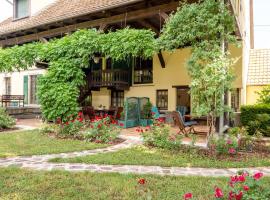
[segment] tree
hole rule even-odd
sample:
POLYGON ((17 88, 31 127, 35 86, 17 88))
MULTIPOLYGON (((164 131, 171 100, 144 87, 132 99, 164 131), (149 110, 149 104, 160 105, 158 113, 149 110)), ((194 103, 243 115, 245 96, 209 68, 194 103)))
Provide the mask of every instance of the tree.
POLYGON ((223 51, 224 49, 224 42, 236 43, 234 17, 230 12, 227 5, 222 1, 210 0, 205 0, 198 3, 189 4, 185 3, 181 4, 176 13, 172 14, 162 30, 162 34, 158 42, 163 50, 172 50, 183 47, 191 46, 191 56, 187 63, 188 72, 191 78, 190 90, 192 101, 192 110, 193 114, 199 116, 206 115, 207 117, 210 128, 208 133, 210 136, 213 132, 217 116, 221 116, 227 108, 222 101, 222 96, 224 96, 224 92, 230 90, 233 80, 233 74, 231 68, 233 61, 229 59, 229 54, 223 51))

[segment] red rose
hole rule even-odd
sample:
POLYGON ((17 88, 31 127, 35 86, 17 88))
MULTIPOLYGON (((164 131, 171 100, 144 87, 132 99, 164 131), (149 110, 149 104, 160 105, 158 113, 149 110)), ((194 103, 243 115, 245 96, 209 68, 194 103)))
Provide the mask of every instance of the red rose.
POLYGON ((245 185, 243 187, 244 191, 248 191, 249 190, 249 186, 245 185))
POLYGON ((220 188, 216 187, 215 190, 215 197, 218 198, 222 198, 224 196, 222 190, 220 188))
POLYGON ((99 130, 102 126, 102 124, 98 124, 98 125, 99 130))
POLYGON ((142 178, 138 180, 138 182, 140 185, 144 185, 146 182, 147 181, 143 178, 142 178))
POLYGON ((241 200, 243 196, 243 192, 241 191, 237 194, 235 194, 235 200, 241 200))
POLYGON ((246 180, 244 175, 240 175, 238 178, 239 182, 245 182, 245 180, 246 180))
POLYGON ((184 200, 187 200, 192 199, 193 196, 192 193, 187 193, 185 194, 184 195, 184 200))
POLYGON ((83 114, 82 112, 79 112, 78 115, 79 116, 81 117, 83 114))
POLYGON ((259 172, 255 174, 254 173, 253 178, 256 180, 258 180, 262 178, 263 177, 263 173, 259 172))

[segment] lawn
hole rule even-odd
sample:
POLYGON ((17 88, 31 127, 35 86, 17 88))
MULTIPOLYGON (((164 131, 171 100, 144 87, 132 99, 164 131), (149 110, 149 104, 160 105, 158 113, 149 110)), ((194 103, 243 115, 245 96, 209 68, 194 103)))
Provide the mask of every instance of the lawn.
POLYGON ((6 157, 24 155, 37 155, 46 154, 59 153, 77 151, 94 149, 109 146, 104 144, 99 144, 81 141, 75 140, 63 140, 59 139, 51 138, 45 135, 43 135, 37 130, 32 131, 27 131, 8 133, 0 133, 0 157, 6 157))
POLYGON ((229 161, 219 160, 212 158, 204 156, 199 155, 195 153, 189 152, 190 153, 182 152, 172 152, 172 151, 156 149, 156 148, 151 149, 144 147, 134 147, 129 149, 124 149, 116 152, 103 154, 98 154, 89 156, 79 157, 67 159, 56 158, 51 160, 53 162, 62 162, 77 163, 100 164, 125 165, 141 165, 162 166, 166 167, 170 166, 181 167, 197 167, 210 168, 208 167, 217 168, 232 168, 249 167, 270 166, 270 159, 268 158, 251 157, 247 159, 240 161, 229 161))
MULTIPOLYGON (((182 195, 187 192, 192 192, 195 196, 197 200, 209 200, 213 199, 213 191, 215 186, 219 186, 223 188, 227 184, 228 178, 192 177, 182 177, 143 175, 143 176, 127 174, 107 173, 103 174, 86 172, 73 173, 61 171, 57 171, 47 172, 22 170, 14 168, 7 168, 3 169, 0 169, 0 193, 1 199, 18 199, 22 200, 51 199, 57 200, 58 199, 94 199, 104 200, 108 199, 127 200, 134 200, 141 199, 138 193, 138 185, 137 180, 140 178, 145 178, 147 182, 147 187, 150 189, 153 199, 158 200, 176 200, 183 199, 182 195)), ((270 184, 270 178, 263 178, 264 185, 270 184)))

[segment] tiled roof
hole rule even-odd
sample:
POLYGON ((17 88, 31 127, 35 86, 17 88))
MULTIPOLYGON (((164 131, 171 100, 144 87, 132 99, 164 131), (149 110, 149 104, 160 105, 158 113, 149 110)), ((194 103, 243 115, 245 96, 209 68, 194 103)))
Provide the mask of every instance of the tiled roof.
POLYGON ((71 18, 86 15, 92 13, 109 9, 120 6, 137 2, 142 0, 57 0, 53 3, 29 18, 22 19, 14 21, 11 17, 0 24, 0 35, 2 35, 15 32, 32 28, 42 25, 60 21, 71 18))
POLYGON ((270 49, 253 49, 255 50, 250 50, 250 56, 248 72, 248 79, 247 84, 250 85, 263 85, 270 84, 270 49))

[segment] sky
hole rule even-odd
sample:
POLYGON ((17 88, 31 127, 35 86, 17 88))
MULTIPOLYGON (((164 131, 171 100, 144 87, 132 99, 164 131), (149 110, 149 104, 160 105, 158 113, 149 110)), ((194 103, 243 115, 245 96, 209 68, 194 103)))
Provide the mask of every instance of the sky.
MULTIPOLYGON (((255 44, 255 48, 270 48, 270 0, 254 0, 254 28, 255 44)), ((0 0, 0 22, 12 16, 13 9, 11 5, 7 2, 7 0, 0 0)), ((10 1, 12 1, 13 0, 8 0, 10 1)))
POLYGON ((270 48, 270 0, 254 0, 254 30, 255 48, 270 48))

